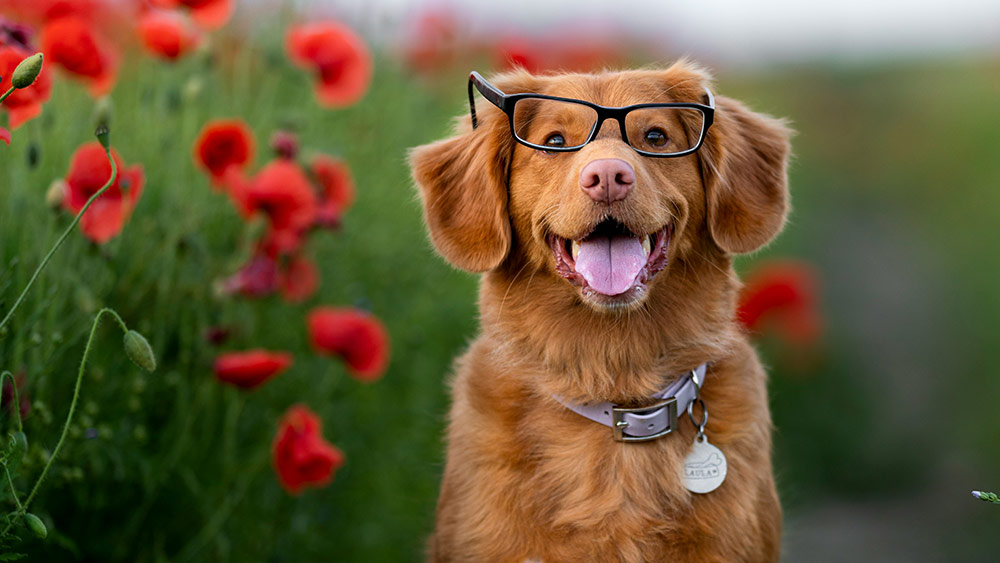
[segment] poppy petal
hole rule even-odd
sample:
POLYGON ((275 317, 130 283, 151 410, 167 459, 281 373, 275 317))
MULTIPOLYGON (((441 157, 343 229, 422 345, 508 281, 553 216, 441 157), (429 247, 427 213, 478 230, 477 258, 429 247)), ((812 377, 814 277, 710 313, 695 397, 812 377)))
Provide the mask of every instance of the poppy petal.
POLYGON ((311 169, 319 187, 321 200, 317 213, 316 223, 322 227, 333 228, 338 226, 343 215, 353 202, 355 195, 355 190, 350 171, 342 161, 325 155, 319 155, 313 159, 311 169))
POLYGON ((286 352, 272 352, 260 349, 224 354, 215 359, 213 366, 214 374, 219 381, 246 389, 255 388, 288 369, 293 363, 292 355, 286 352))
POLYGON ((242 171, 252 160, 255 150, 255 142, 252 131, 244 121, 237 119, 218 119, 205 124, 194 144, 194 159, 199 168, 208 173, 212 181, 213 187, 223 187, 226 174, 232 166, 242 171))
POLYGON ((220 28, 226 24, 232 16, 234 9, 234 4, 233 0, 201 0, 195 6, 191 1, 186 3, 192 7, 191 16, 194 21, 203 28, 207 30, 215 30, 220 28))
POLYGON ((199 36, 179 13, 168 11, 151 11, 142 16, 137 26, 137 31, 146 49, 155 56, 171 61, 177 60, 196 46, 200 40, 199 36))
POLYGON ((321 104, 328 107, 345 107, 358 101, 366 92, 371 80, 373 70, 372 56, 365 43, 353 30, 337 22, 316 22, 290 28, 286 38, 286 49, 291 59, 298 64, 315 72, 320 80, 317 84, 317 96, 321 104))
POLYGON ((315 265, 311 260, 303 257, 294 257, 287 265, 280 278, 281 293, 285 300, 292 303, 298 303, 306 300, 316 292, 319 284, 319 275, 315 265))
POLYGON ((68 15, 48 21, 43 30, 43 50, 48 60, 60 66, 70 73, 86 83, 91 94, 96 97, 102 96, 110 91, 117 76, 118 54, 87 20, 77 15, 68 15))
POLYGON ((21 126, 24 123, 36 117, 41 114, 42 108, 40 104, 32 104, 9 109, 10 121, 11 128, 15 130, 21 126))
POLYGON ((278 289, 279 283, 279 276, 278 265, 273 258, 262 253, 257 253, 236 273, 224 281, 222 285, 225 294, 240 294, 247 297, 261 297, 269 295, 278 289))
MULTIPOLYGON (((112 149, 111 154, 120 173, 108 189, 91 206, 81 219, 80 226, 85 235, 98 243, 103 243, 118 234, 131 212, 142 191, 144 180, 141 166, 124 167, 119 155, 112 149)), ((80 212, 88 200, 101 190, 111 176, 111 167, 103 148, 96 140, 80 146, 71 158, 70 169, 65 179, 65 196, 62 203, 64 208, 75 214, 80 212)))
POLYGON ((122 201, 120 197, 113 197, 110 193, 106 193, 93 202, 80 220, 81 229, 86 236, 98 244, 103 244, 119 233, 123 226, 124 222, 122 201))
POLYGON ((318 487, 327 485, 332 481, 336 470, 344 464, 344 456, 341 451, 322 437, 320 420, 307 406, 294 404, 286 413, 280 422, 272 447, 272 461, 280 484, 289 494, 297 495, 307 486, 318 487))
POLYGON ((386 330, 378 319, 365 311, 347 308, 343 309, 322 307, 312 310, 307 319, 308 331, 313 348, 320 354, 337 355, 345 361, 351 374, 359 380, 369 382, 379 379, 384 373, 388 365, 389 355, 389 342, 386 330))
POLYGON ((737 319, 749 332, 756 333, 771 327, 790 343, 804 346, 814 343, 820 336, 822 325, 817 306, 817 277, 811 266, 790 260, 782 260, 762 264, 748 275, 740 295, 737 319))

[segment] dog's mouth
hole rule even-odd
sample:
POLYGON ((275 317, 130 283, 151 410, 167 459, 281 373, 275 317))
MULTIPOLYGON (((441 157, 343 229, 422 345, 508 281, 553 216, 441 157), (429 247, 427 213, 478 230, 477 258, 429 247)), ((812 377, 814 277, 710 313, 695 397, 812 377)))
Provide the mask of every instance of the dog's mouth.
POLYGON ((583 296, 605 306, 625 305, 639 300, 646 293, 646 284, 667 265, 667 257, 673 226, 669 224, 650 234, 638 235, 631 232, 621 223, 613 219, 606 219, 600 223, 587 235, 577 240, 566 239, 553 234, 548 235, 548 242, 554 254, 557 272, 572 283, 580 287, 583 296))

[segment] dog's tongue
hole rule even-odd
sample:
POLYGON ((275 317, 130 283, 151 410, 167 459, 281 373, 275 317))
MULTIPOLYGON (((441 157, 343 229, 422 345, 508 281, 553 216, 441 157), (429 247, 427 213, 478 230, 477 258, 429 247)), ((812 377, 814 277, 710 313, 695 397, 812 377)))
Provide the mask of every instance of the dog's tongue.
POLYGON ((578 255, 575 264, 576 271, 583 275, 590 287, 600 293, 607 295, 618 295, 631 288, 636 277, 646 262, 647 258, 639 239, 621 235, 603 236, 598 235, 581 241, 578 255))

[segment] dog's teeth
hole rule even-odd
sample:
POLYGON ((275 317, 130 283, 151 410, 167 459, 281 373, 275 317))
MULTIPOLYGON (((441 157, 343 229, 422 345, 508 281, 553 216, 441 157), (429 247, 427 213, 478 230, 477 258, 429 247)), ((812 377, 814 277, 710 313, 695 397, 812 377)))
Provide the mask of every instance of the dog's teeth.
POLYGON ((580 243, 574 240, 571 243, 571 255, 574 261, 577 259, 580 249, 580 243))
POLYGON ((642 243, 642 247, 647 258, 651 254, 651 236, 643 237, 642 243))

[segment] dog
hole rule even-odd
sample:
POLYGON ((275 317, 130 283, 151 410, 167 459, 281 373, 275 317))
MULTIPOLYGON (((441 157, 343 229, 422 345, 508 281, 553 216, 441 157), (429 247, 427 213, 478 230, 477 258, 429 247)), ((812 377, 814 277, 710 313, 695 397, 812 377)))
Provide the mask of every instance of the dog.
POLYGON ((734 99, 713 95, 709 74, 683 59, 668 68, 582 74, 535 75, 519 69, 486 80, 474 72, 469 82, 470 114, 459 119, 453 137, 411 149, 409 160, 432 244, 452 266, 482 274, 479 295, 481 332, 454 365, 446 460, 428 560, 466 562, 755 562, 779 560, 781 512, 771 466, 771 426, 765 374, 746 335, 734 320, 739 281, 732 267, 733 256, 754 251, 771 241, 783 227, 788 209, 787 169, 790 132, 783 121, 753 112, 734 99), (703 441, 718 449, 692 459, 703 441), (706 492, 691 480, 703 476, 713 481, 706 492), (659 426, 647 432, 644 421, 655 419, 659 426))

